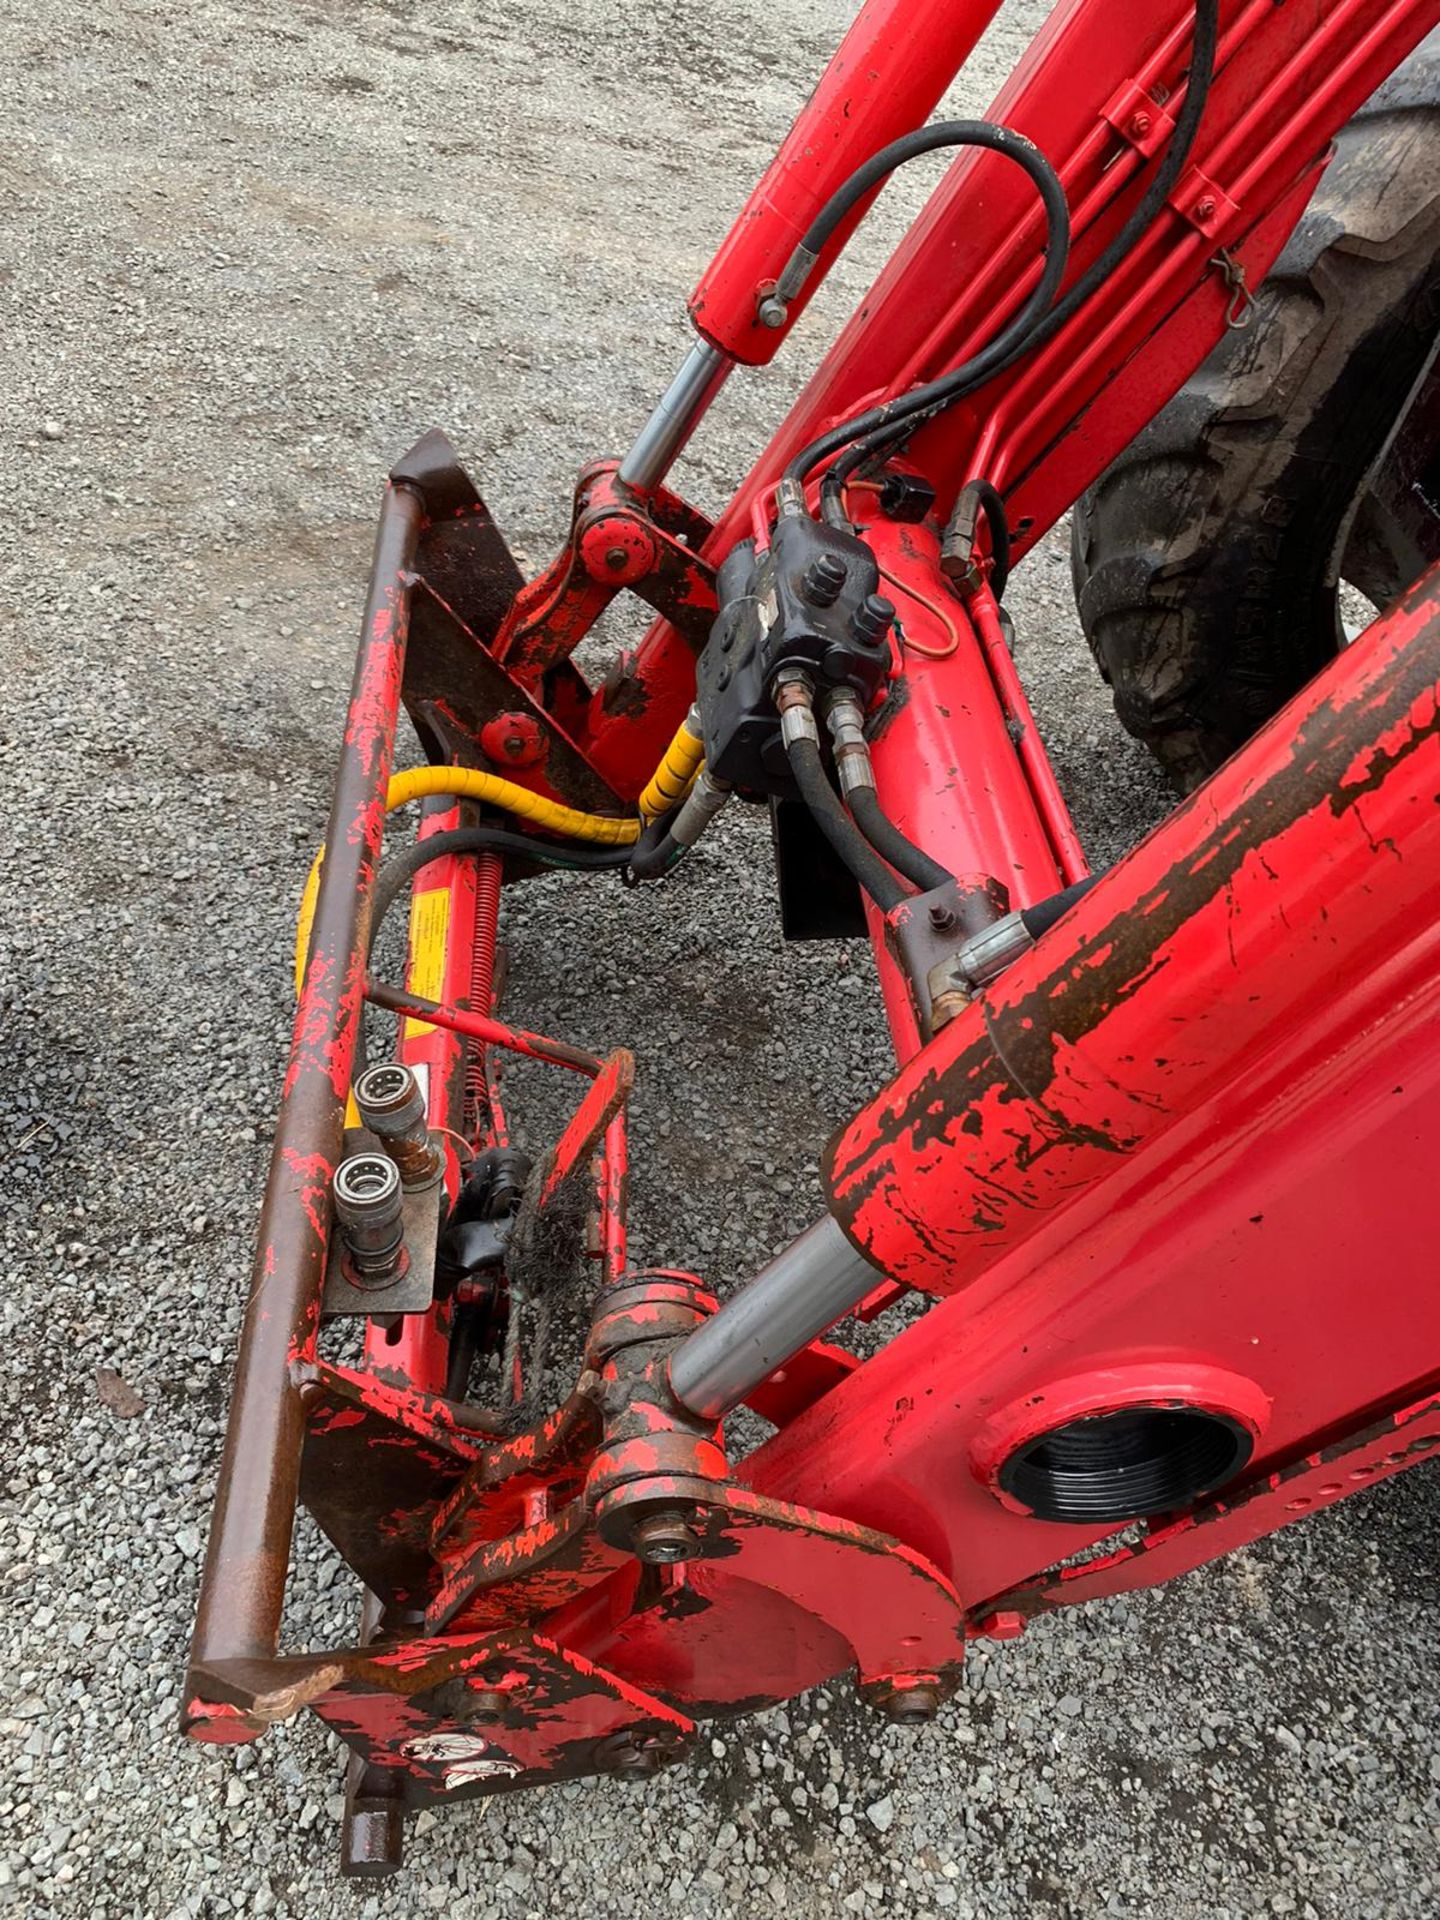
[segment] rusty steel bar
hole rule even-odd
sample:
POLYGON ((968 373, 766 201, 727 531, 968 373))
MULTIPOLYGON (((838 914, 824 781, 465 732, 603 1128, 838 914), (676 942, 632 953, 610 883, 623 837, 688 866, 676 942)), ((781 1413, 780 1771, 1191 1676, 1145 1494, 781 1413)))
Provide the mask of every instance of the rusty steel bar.
POLYGON ((373 882, 381 845, 408 629, 408 591, 402 580, 414 559, 425 516, 420 495, 406 485, 391 484, 383 501, 316 906, 311 950, 297 1012, 263 1207, 195 1628, 183 1723, 193 1738, 228 1741, 256 1737, 262 1726, 207 1694, 204 1667, 224 1659, 273 1656, 277 1648, 299 1478, 305 1418, 293 1363, 311 1354, 317 1333, 330 1222, 330 1181, 342 1148, 343 1115, 360 1012, 373 882))

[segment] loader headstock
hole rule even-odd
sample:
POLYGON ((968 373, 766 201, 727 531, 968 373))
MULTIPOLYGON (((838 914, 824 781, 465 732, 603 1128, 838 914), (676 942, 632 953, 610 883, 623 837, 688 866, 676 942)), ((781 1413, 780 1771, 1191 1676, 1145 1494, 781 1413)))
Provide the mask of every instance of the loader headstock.
POLYGON ((900 1724, 932 1720, 957 1687, 967 1637, 1011 1638, 1044 1609, 1165 1579, 1421 1459, 1440 1443, 1440 1324, 1425 1207, 1440 1103, 1436 886, 1440 878, 1440 585, 1424 582, 1109 874, 1091 876, 1017 676, 1000 596, 1010 567, 1196 364, 1225 323, 1238 272, 1258 282, 1302 204, 1331 131, 1429 24, 1426 5, 1334 0, 1306 13, 1203 0, 1078 0, 1058 10, 987 122, 918 127, 995 10, 993 0, 871 0, 692 303, 701 339, 628 457, 582 470, 563 551, 529 583, 444 436, 428 433, 389 476, 325 848, 307 889, 296 961, 299 999, 184 1698, 192 1737, 232 1744, 308 1707, 350 1748, 346 1867, 367 1874, 398 1865, 406 1810, 590 1773, 647 1774, 682 1757, 701 1719, 759 1708, 850 1671, 863 1699, 900 1724), (501 889, 553 870, 654 885, 696 849, 733 793, 774 800, 788 930, 824 936, 865 916, 898 1063, 822 1154, 826 1214, 722 1303, 699 1276, 633 1262, 625 1212, 633 1057, 518 1027, 502 1014, 501 889), (888 169, 943 144, 967 151, 716 524, 664 485, 671 463, 732 365, 767 361, 888 169), (279 1635, 297 1500, 364 1587, 353 1645, 286 1654, 279 1635), (571 1078, 577 1097, 545 1151, 521 1155, 510 1135, 503 1071, 518 1059, 571 1078), (593 685, 575 648, 622 591, 646 603, 657 623, 593 685), (1358 1284, 1372 1212, 1386 1219, 1394 1312, 1358 1284), (867 1360, 828 1335, 905 1302, 915 1308, 867 1360), (380 977, 378 931, 398 902, 410 911, 405 985, 380 977), (384 858, 387 812, 423 800, 415 844, 384 858), (402 704, 428 764, 393 771, 402 704), (397 1020, 392 1054, 370 1058, 365 1010, 397 1020))

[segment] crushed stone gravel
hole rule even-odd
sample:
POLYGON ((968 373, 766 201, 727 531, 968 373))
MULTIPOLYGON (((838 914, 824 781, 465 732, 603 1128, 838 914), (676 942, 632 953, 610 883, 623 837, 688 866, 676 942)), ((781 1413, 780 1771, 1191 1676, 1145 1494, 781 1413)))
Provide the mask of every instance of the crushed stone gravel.
MULTIPOLYGON (((279 1728, 254 1749, 196 1750, 175 1735, 178 1692, 290 1005, 287 956, 297 891, 324 813, 381 473, 424 427, 448 429, 531 566, 554 549, 579 461, 626 444, 687 345, 682 299, 849 17, 845 5, 742 0, 718 13, 668 0, 358 0, 10 1, 3 30, 7 133, 0 159, 0 565, 6 645, 0 871, 0 1133, 5 1161, 0 1579, 0 1906, 27 1919, 182 1920, 182 1916, 653 1915, 1159 1916, 1161 1920, 1419 1920, 1440 1908, 1436 1486, 1420 1470, 1184 1583, 1040 1625, 1011 1647, 977 1647, 963 1696, 925 1733, 879 1725, 839 1683, 747 1723, 714 1728, 692 1765, 637 1789, 592 1782, 415 1821, 403 1879, 355 1888, 336 1875, 340 1756, 316 1724, 279 1728)), ((816 1213, 814 1146, 878 1081, 885 1038, 862 949, 785 949, 777 937, 760 827, 732 822, 670 888, 637 898, 545 881, 525 890, 508 931, 525 1017, 590 1044, 629 1043, 640 1055, 634 1227, 640 1254, 733 1284, 816 1213)), ((1061 541, 1051 539, 1014 586, 1022 664, 1092 856, 1112 859, 1165 805, 1144 758, 1115 725, 1077 635, 1061 541)), ((684 470, 699 505, 719 504, 917 202, 924 168, 889 192, 777 368, 730 383, 684 470)), ((296 1631, 349 1630, 354 1595, 304 1526, 297 1539, 296 1631)), ((1044 11, 1012 0, 955 95, 960 110, 981 108, 1044 11)))

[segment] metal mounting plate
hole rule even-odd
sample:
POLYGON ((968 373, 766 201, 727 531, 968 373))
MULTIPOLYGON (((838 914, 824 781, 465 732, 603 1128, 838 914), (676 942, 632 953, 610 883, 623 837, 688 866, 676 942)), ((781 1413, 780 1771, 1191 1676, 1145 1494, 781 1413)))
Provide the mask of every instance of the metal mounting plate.
MULTIPOLYGON (((349 1279, 343 1266, 343 1244, 338 1232, 332 1232, 328 1245, 322 1311, 323 1317, 386 1315, 423 1312, 429 1308, 433 1300, 436 1257, 444 1193, 444 1180, 437 1180, 427 1187, 406 1189, 403 1196, 405 1243, 409 1258, 406 1270, 390 1287, 362 1290, 349 1279)), ((344 1136, 344 1156, 384 1150, 378 1138, 365 1128, 346 1128, 344 1136)))

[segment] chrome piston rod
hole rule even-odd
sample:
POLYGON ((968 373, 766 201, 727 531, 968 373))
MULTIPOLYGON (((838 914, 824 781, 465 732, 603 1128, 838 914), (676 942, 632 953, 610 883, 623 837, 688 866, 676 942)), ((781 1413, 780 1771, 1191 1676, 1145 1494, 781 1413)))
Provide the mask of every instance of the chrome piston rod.
POLYGON ((701 340, 693 348, 621 464, 617 478, 624 484, 645 491, 661 483, 735 363, 724 352, 701 340))
POLYGON ((858 1253, 828 1214, 782 1251, 750 1283, 682 1342, 671 1361, 670 1384, 677 1398, 694 1413, 716 1420, 729 1412, 778 1368, 855 1307, 884 1276, 858 1253))

